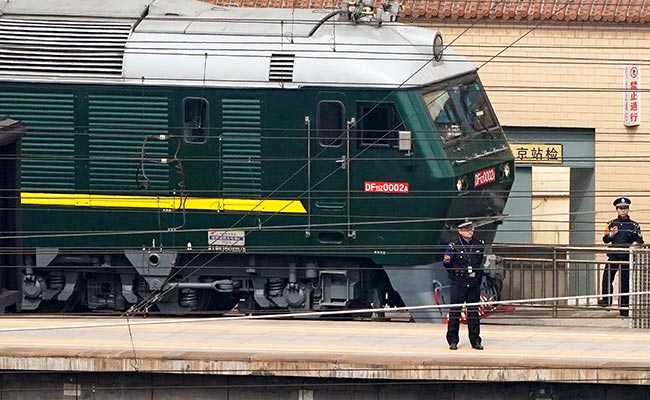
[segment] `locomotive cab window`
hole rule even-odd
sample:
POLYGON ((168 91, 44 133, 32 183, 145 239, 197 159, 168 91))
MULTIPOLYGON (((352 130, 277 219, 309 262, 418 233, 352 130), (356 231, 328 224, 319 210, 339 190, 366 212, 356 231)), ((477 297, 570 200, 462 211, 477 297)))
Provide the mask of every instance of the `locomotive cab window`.
POLYGON ((186 143, 206 143, 209 134, 208 105, 208 101, 203 98, 185 98, 183 101, 183 132, 186 143))
POLYGON ((447 142, 465 136, 469 136, 481 132, 488 132, 498 127, 493 113, 481 84, 476 80, 470 80, 445 87, 424 94, 424 100, 431 116, 435 127, 443 141, 447 142))
POLYGON ((405 129, 404 124, 394 104, 392 103, 379 103, 366 102, 357 104, 357 129, 360 146, 364 147, 368 146, 391 147, 398 147, 398 141, 399 131, 405 129))
POLYGON ((441 138, 446 141, 462 136, 462 131, 461 122, 452 100, 451 93, 447 91, 442 90, 428 93, 424 95, 424 101, 434 122, 434 125, 440 134, 441 138))
POLYGON ((343 138, 345 131, 345 112, 344 105, 338 101, 321 101, 318 105, 318 113, 317 117, 318 123, 318 133, 320 145, 324 147, 339 147, 343 142, 343 138))
POLYGON ((496 127, 495 119, 488 105, 486 96, 483 92, 481 87, 478 82, 473 82, 469 84, 459 86, 460 103, 463 113, 467 116, 469 128, 475 132, 479 132, 486 131, 492 128, 496 127))

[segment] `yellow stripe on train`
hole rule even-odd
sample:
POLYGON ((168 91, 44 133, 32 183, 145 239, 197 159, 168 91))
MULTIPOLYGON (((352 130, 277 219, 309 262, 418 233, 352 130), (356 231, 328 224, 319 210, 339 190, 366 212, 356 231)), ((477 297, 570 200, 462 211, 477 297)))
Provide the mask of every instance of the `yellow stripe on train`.
POLYGON ((106 195, 75 193, 66 194, 62 193, 47 193, 21 192, 21 205, 38 205, 84 207, 163 209, 181 209, 192 210, 219 211, 260 212, 269 213, 292 213, 305 214, 306 210, 301 201, 297 200, 257 199, 209 198, 170 196, 148 196, 106 195))

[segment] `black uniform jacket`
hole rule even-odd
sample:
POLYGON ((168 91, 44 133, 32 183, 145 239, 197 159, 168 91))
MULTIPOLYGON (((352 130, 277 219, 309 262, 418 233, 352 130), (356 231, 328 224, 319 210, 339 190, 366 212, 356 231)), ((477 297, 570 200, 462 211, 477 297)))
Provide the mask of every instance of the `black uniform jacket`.
MULTIPOLYGON (((618 226, 618 233, 611 238, 607 232, 603 237, 603 242, 610 244, 614 247, 619 247, 626 248, 635 242, 640 244, 644 243, 639 224, 628 217, 622 219, 620 216, 608 222, 608 229, 614 225, 618 226)), ((608 253, 609 259, 612 260, 616 260, 620 261, 627 260, 629 256, 625 253, 608 253)))
POLYGON ((476 286, 480 285, 483 274, 483 259, 485 248, 484 242, 473 237, 469 242, 459 236, 457 239, 449 243, 443 258, 443 264, 447 269, 450 278, 454 283, 472 286, 476 286))

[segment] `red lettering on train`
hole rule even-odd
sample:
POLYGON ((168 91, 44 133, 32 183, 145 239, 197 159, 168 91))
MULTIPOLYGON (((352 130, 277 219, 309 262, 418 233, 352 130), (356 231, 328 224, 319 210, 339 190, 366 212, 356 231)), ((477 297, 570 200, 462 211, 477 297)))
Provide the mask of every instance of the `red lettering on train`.
POLYGON ((496 167, 486 169, 475 172, 474 177, 474 186, 475 188, 492 183, 496 181, 496 167))

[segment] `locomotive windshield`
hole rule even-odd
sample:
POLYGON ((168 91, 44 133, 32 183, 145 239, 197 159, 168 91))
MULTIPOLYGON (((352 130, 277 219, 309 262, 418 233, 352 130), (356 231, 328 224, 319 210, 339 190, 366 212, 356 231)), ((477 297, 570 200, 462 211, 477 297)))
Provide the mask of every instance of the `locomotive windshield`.
POLYGON ((482 86, 478 80, 474 79, 465 81, 456 82, 425 94, 423 98, 433 120, 436 129, 439 133, 442 140, 446 142, 465 136, 470 136, 476 133, 489 131, 497 127, 496 121, 482 86))

